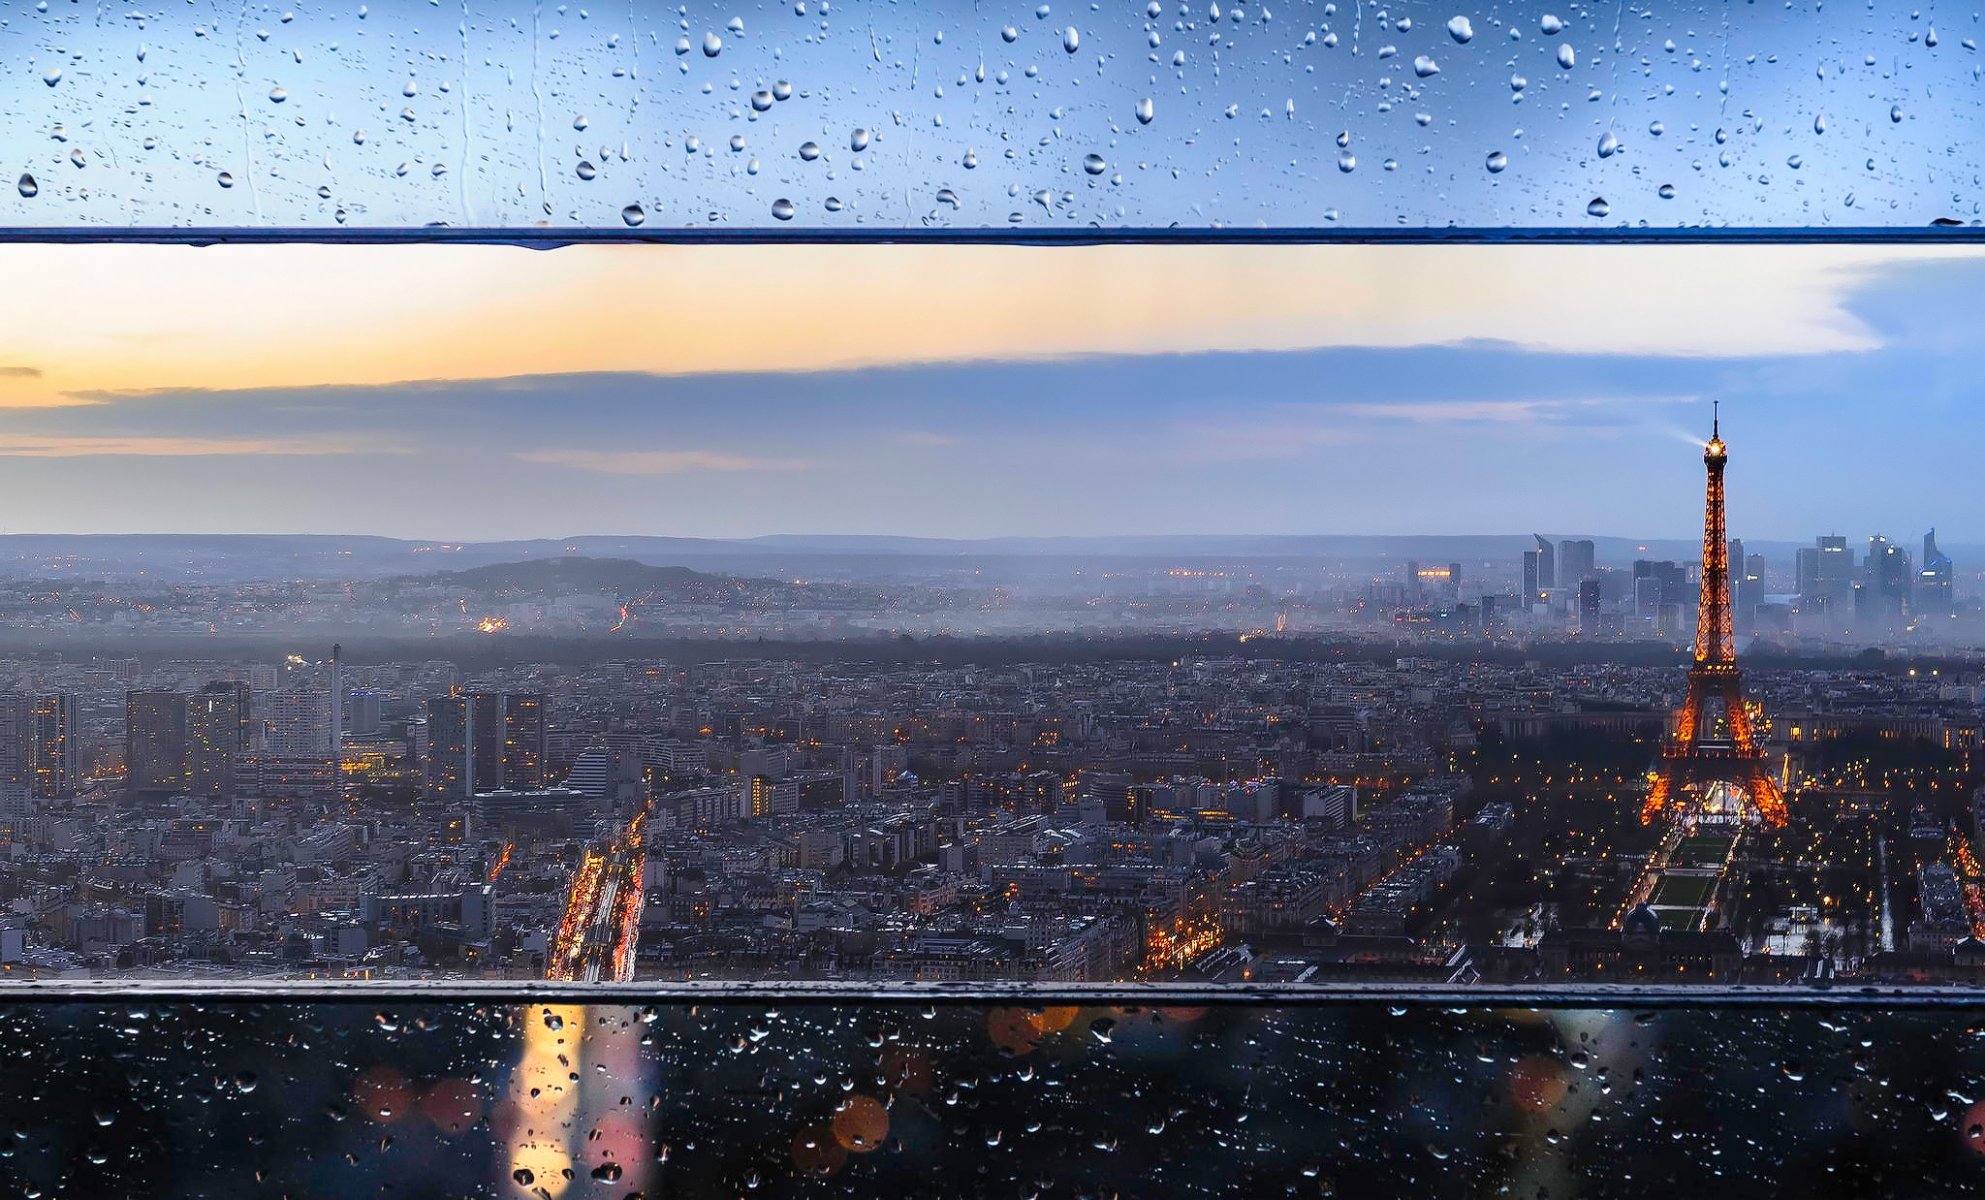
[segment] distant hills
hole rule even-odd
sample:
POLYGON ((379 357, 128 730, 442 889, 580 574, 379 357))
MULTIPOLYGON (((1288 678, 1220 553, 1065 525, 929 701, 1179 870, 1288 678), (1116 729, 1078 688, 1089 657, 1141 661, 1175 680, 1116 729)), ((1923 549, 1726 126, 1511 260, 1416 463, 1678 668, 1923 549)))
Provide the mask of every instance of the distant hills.
MULTIPOLYGON (((256 579, 381 579, 580 559, 652 568, 682 568, 717 576, 859 579, 967 571, 980 562, 1014 573, 1066 571, 1078 560, 1159 561, 1301 559, 1385 568, 1405 561, 1515 564, 1534 543, 1530 535, 1224 535, 1029 537, 958 539, 854 535, 775 535, 746 539, 603 535, 464 543, 337 535, 159 534, 72 535, 0 535, 0 578, 147 578, 165 582, 229 582, 256 579)), ((1693 560, 1700 544, 1690 539, 1639 539, 1593 535, 1600 565, 1624 566, 1637 558, 1693 560)), ((1747 549, 1788 565, 1798 542, 1747 539, 1747 549)), ((1985 561, 1985 547, 1950 544, 1946 548, 1961 564, 1985 561)), ((687 586, 689 576, 653 576, 657 587, 687 586)), ((521 573, 512 580, 519 588, 537 587, 536 577, 521 573)), ((1581 535, 1545 532, 1552 541, 1581 535)), ((581 569, 626 571, 620 566, 581 569)))
POLYGON ((735 597, 740 583, 728 576, 707 573, 680 566, 658 566, 620 558, 565 557, 494 564, 422 575, 395 576, 378 582, 380 587, 437 585, 492 597, 550 596, 592 592, 622 597, 652 596, 682 603, 717 603, 735 597))

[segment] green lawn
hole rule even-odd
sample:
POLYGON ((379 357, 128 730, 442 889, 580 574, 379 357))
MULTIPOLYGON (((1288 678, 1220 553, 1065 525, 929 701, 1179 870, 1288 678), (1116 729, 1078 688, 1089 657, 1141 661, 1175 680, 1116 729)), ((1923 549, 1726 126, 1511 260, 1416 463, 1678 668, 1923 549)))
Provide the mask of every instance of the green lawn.
POLYGON ((1672 859, 1675 865, 1689 867, 1711 867, 1720 865, 1728 855, 1731 843, 1731 838, 1715 835, 1698 835, 1683 839, 1678 845, 1672 859))
POLYGON ((1701 908, 1707 901, 1716 881, 1711 877, 1699 877, 1664 875, 1654 890, 1650 900, 1653 905, 1663 905, 1693 908, 1701 908))

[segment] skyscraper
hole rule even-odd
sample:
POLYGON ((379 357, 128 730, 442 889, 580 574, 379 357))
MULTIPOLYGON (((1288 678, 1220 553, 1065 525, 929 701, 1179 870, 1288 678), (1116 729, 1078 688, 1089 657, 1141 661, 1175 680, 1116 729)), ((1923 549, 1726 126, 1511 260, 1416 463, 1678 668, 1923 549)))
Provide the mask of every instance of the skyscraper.
POLYGON ((530 790, 545 786, 544 764, 546 752, 545 696, 539 693, 512 693, 504 695, 503 722, 504 734, 502 764, 502 786, 514 790, 530 790))
POLYGON ((1540 535, 1532 534, 1537 546, 1535 553, 1538 555, 1536 589, 1540 591, 1558 586, 1555 549, 1552 543, 1540 535))
POLYGON ((427 699, 427 751, 423 767, 425 794, 432 798, 466 797, 474 794, 476 783, 474 769, 473 740, 474 735, 473 700, 468 694, 427 699))
POLYGON ((33 704, 25 694, 0 692, 0 794, 23 797, 30 794, 33 777, 33 704))
POLYGON ((1579 629, 1582 636, 1589 637, 1597 636, 1600 630, 1601 586, 1597 579, 1586 579, 1579 584, 1579 629))
POLYGON ((79 752, 80 742, 75 695, 57 694, 40 697, 34 704, 33 765, 34 795, 41 798, 66 798, 74 795, 79 782, 79 752))
POLYGON ((504 788, 505 726, 505 696, 501 693, 482 691, 468 694, 471 702, 473 773, 475 791, 486 791, 504 788))
POLYGON ((1908 550, 1880 535, 1870 536, 1868 554, 1864 564, 1864 582, 1868 603, 1856 612, 1857 618, 1872 620, 1878 625, 1891 627, 1901 625, 1913 611, 1914 570, 1908 550))
POLYGON ((164 691, 135 691, 127 693, 125 758, 128 790, 135 793, 170 794, 185 790, 187 779, 187 698, 181 693, 164 691))
POLYGON ((237 781, 237 768, 253 748, 249 685, 239 682, 210 682, 187 701, 187 756, 189 793, 222 798, 234 794, 237 781))
POLYGON ((1922 562, 1917 581, 1916 594, 1917 611, 1927 616, 1946 616, 1952 611, 1954 564, 1950 557, 1937 546, 1934 527, 1924 537, 1922 562))
POLYGON ((1558 544, 1555 571, 1556 584, 1569 589, 1577 587, 1594 574, 1596 550, 1594 541, 1587 539, 1563 540, 1558 544))
POLYGON ((312 681, 305 681, 303 686, 284 689, 269 697, 268 735, 265 750, 268 757, 294 759, 323 759, 332 755, 333 719, 331 692, 312 681))

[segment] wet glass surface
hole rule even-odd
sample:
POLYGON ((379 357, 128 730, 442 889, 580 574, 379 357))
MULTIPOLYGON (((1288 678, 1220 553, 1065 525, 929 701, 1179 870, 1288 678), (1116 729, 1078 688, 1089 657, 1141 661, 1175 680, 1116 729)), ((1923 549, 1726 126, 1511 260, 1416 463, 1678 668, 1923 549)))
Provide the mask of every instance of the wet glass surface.
POLYGON ((16 1195, 431 1195, 530 1196, 928 1194, 968 1195, 1865 1196, 1970 1195, 1985 1178, 1985 1053, 1977 1011, 1446 1009, 1424 1006, 1113 1008, 886 1005, 201 1004, 13 1004, 0 1012, 11 1068, 0 1076, 0 1180, 16 1195))
POLYGON ((924 4, 768 3, 580 6, 489 0, 426 4, 187 4, 151 12, 49 0, 0 6, 0 119, 12 133, 1 160, 0 227, 474 228, 567 230, 990 230, 1012 235, 1127 227, 1365 229, 1690 226, 1919 228, 1977 218, 1981 133, 1976 14, 1897 6, 1662 4, 1628 7, 1334 3, 924 4))

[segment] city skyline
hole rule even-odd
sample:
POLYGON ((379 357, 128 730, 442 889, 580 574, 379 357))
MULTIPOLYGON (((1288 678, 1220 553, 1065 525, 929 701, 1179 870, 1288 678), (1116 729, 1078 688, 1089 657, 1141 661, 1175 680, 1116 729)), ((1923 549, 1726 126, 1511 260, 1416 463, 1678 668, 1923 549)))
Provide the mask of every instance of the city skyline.
POLYGON ((1944 442, 1973 433, 1959 297, 1985 269, 1985 258, 1954 249, 1802 247, 1015 247, 587 248, 544 254, 497 247, 13 247, 6 252, 41 283, 0 303, 15 337, 0 353, 0 457, 8 458, 4 532, 318 532, 471 540, 606 532, 735 537, 791 532, 970 537, 1151 534, 1508 533, 1539 527, 1647 538, 1688 535, 1680 442, 1694 442, 1716 397, 1745 448, 1744 483, 1732 491, 1732 528, 1759 540, 1805 541, 1816 528, 1915 536, 1933 524, 1966 543, 1974 505, 1955 476, 1918 470, 1907 434, 1944 442), (311 284, 296 297, 244 293, 238 280, 285 271, 311 284), (944 291, 943 278, 972 278, 971 292, 944 291))

